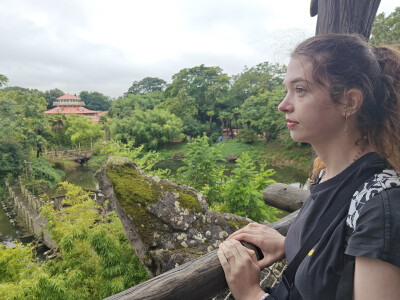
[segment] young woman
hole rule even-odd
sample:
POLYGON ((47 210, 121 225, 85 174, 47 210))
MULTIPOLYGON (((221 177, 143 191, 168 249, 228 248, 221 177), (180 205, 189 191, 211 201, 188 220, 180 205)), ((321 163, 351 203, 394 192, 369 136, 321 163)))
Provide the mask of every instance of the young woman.
POLYGON ((396 170, 400 171, 400 54, 394 50, 386 47, 372 47, 359 36, 343 34, 317 35, 298 45, 291 57, 284 83, 287 93, 277 109, 285 114, 288 128, 292 139, 298 142, 306 142, 312 145, 325 167, 316 177, 310 191, 310 195, 285 237, 264 225, 253 223, 231 235, 220 247, 218 255, 230 289, 235 299, 266 299, 267 295, 259 286, 260 270, 285 257, 290 263, 312 231, 321 224, 326 213, 339 198, 338 193, 344 188, 355 184, 355 179, 367 174, 368 178, 362 185, 352 187, 354 193, 349 206, 327 228, 319 240, 302 261, 295 274, 294 289, 289 299, 334 299, 346 262, 355 260, 353 292, 353 299, 400 299, 400 179, 396 170), (257 262, 254 252, 245 248, 240 244, 242 240, 259 246, 265 257, 257 262))

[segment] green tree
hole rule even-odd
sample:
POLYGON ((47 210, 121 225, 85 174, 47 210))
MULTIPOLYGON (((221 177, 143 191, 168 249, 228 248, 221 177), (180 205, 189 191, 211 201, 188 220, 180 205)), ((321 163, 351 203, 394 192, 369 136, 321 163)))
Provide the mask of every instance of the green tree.
POLYGON ((47 103, 43 97, 39 97, 37 93, 34 91, 30 93, 24 90, 18 91, 8 90, 4 93, 4 89, 0 93, 0 140, 11 140, 20 143, 26 151, 37 148, 37 157, 46 143, 46 141, 44 137, 46 132, 51 131, 44 113, 47 103))
POLYGON ((276 214, 277 210, 266 205, 263 201, 262 190, 275 181, 270 178, 275 172, 275 171, 271 169, 265 170, 265 166, 260 166, 260 171, 256 171, 256 167, 247 153, 243 152, 237 160, 236 165, 231 174, 227 179, 221 190, 220 201, 215 207, 216 210, 222 212, 229 212, 241 216, 248 217, 255 221, 260 222, 267 221, 271 222, 276 220, 276 214))
POLYGON ((252 96, 246 100, 240 108, 241 114, 241 120, 245 123, 249 123, 251 127, 259 133, 265 133, 266 141, 275 140, 280 135, 286 133, 286 123, 284 115, 276 109, 277 107, 284 97, 284 91, 282 87, 271 91, 266 91, 256 96, 252 96))
POLYGON ((0 178, 4 178, 8 175, 12 175, 15 176, 21 173, 22 171, 23 162, 26 158, 26 154, 24 153, 22 148, 20 144, 12 141, 0 140, 0 178))
POLYGON ((181 89, 178 93, 177 97, 169 98, 157 105, 157 108, 166 110, 173 114, 182 119, 184 127, 184 133, 187 135, 198 136, 196 135, 202 134, 201 126, 199 122, 195 117, 197 116, 198 112, 196 101, 193 97, 189 96, 185 89, 181 89))
POLYGON ((375 46, 384 45, 394 45, 400 48, 400 7, 397 7, 394 12, 393 12, 386 17, 384 13, 378 14, 375 19, 371 34, 370 43, 375 46))
POLYGON ((132 85, 128 90, 129 91, 125 94, 146 94, 150 92, 158 91, 162 91, 165 89, 166 83, 163 79, 152 77, 146 77, 139 81, 134 81, 132 85))
POLYGON ((195 98, 199 112, 199 120, 204 123, 208 118, 206 112, 209 111, 214 110, 216 103, 221 99, 226 98, 230 83, 230 79, 227 74, 223 73, 222 69, 218 67, 205 67, 204 64, 190 69, 186 68, 182 69, 179 73, 172 75, 173 82, 168 85, 164 93, 167 98, 176 97, 181 89, 184 89, 191 97, 195 98))
POLYGON ((91 92, 83 91, 81 92, 80 92, 79 96, 84 103, 86 108, 91 110, 100 111, 107 111, 110 107, 111 106, 110 101, 111 103, 110 97, 106 96, 101 93, 97 92, 91 92))
POLYGON ((0 88, 7 85, 7 84, 9 80, 8 79, 5 75, 0 74, 0 88))
POLYGON ((65 128, 65 135, 69 138, 73 145, 89 146, 93 142, 100 140, 104 137, 104 132, 102 128, 101 124, 95 123, 92 120, 82 116, 76 115, 70 115, 66 117, 65 128))
POLYGON ((205 195, 210 206, 214 201, 218 201, 218 196, 220 193, 223 175, 226 169, 222 162, 225 162, 225 158, 223 157, 221 149, 222 145, 218 144, 215 146, 210 146, 208 137, 205 134, 202 138, 200 137, 196 138, 194 142, 189 145, 189 151, 185 153, 185 157, 183 161, 185 165, 177 170, 177 176, 179 180, 195 189, 202 191, 205 195))
POLYGON ((212 127, 213 117, 215 114, 215 112, 213 111, 207 111, 206 113, 209 118, 209 130, 210 134, 211 134, 213 130, 212 127))
POLYGON ((53 102, 56 101, 57 98, 62 96, 63 94, 64 96, 64 92, 59 89, 55 88, 56 89, 49 90, 44 92, 44 96, 43 96, 46 100, 48 104, 47 105, 47 109, 49 109, 53 108, 53 102))
POLYGON ((150 110, 152 109, 162 102, 164 99, 163 93, 160 91, 154 91, 143 95, 141 94, 129 94, 123 97, 121 97, 111 103, 111 107, 108 112, 109 117, 122 119, 126 117, 131 117, 133 112, 135 109, 150 110))
POLYGON ((230 110, 243 104, 245 100, 252 96, 256 96, 267 91, 271 91, 277 87, 282 85, 283 79, 286 72, 286 66, 279 64, 272 64, 267 61, 249 69, 246 67, 243 72, 233 77, 233 84, 229 93, 230 110))
POLYGON ((129 141, 133 142, 134 146, 138 146, 143 145, 147 148, 152 149, 156 149, 174 139, 183 139, 183 123, 181 119, 172 114, 167 111, 159 109, 147 110, 143 110, 139 108, 134 110, 131 117, 127 117, 123 119, 112 119, 110 126, 112 139, 121 141, 125 143, 129 141))

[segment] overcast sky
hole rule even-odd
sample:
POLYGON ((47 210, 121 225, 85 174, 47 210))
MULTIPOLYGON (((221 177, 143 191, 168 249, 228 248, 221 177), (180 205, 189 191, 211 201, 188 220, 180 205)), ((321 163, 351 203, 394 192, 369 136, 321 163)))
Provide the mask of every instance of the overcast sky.
MULTIPOLYGON (((170 83, 172 75, 184 68, 190 68, 203 64, 207 66, 219 66, 230 76, 240 73, 245 66, 251 67, 265 61, 287 63, 290 51, 298 42, 314 34, 317 18, 309 15, 310 0, 106 0, 17 0, 0 0, 0 73, 9 77, 9 85, 38 89, 43 91, 58 88, 66 92, 77 94, 82 91, 97 91, 111 97, 118 97, 128 90, 133 81, 138 81, 146 77, 159 77, 170 83)), ((391 13, 399 5, 398 0, 382 0, 379 12, 391 13)))

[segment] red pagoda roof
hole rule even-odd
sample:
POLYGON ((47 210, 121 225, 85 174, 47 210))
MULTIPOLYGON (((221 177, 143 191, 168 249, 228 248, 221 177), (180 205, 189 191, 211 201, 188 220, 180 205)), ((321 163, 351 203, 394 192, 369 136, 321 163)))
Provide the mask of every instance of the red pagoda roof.
POLYGON ((70 94, 68 93, 64 95, 57 98, 57 100, 79 100, 82 99, 78 97, 70 94))
POLYGON ((75 114, 80 115, 91 118, 96 124, 99 120, 101 115, 106 113, 102 111, 98 111, 90 110, 81 106, 58 106, 44 112, 46 114, 67 114, 65 115, 71 114, 75 114))

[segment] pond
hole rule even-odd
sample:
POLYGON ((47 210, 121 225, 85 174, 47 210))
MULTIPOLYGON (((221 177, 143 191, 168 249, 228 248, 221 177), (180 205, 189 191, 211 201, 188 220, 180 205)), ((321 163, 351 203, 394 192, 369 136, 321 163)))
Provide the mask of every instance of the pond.
MULTIPOLYGON (((83 188, 94 189, 98 189, 99 187, 97 180, 94 175, 98 168, 96 167, 91 167, 79 165, 79 166, 71 170, 63 170, 66 172, 66 176, 63 179, 63 181, 68 181, 68 182, 83 188)), ((47 194, 50 198, 56 196, 62 195, 64 193, 57 188, 55 188, 48 191, 47 194)))

